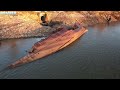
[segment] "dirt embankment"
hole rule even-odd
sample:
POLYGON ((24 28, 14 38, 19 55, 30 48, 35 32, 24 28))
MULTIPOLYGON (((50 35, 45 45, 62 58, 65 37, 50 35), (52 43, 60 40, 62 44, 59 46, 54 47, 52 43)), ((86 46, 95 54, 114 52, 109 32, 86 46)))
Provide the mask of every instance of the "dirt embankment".
POLYGON ((19 14, 14 16, 6 15, 0 15, 0 40, 8 39, 13 38, 20 38, 33 37, 37 37, 46 35, 53 31, 54 31, 54 29, 50 30, 52 29, 48 26, 44 26, 40 25, 39 18, 36 14, 32 13, 34 14, 23 12, 22 13, 20 12, 19 14))
POLYGON ((67 12, 61 11, 57 12, 59 11, 55 12, 48 12, 49 18, 50 20, 55 21, 60 21, 64 23, 65 24, 69 25, 73 24, 77 21, 79 22, 84 26, 94 25, 96 24, 103 23, 107 23, 107 21, 109 18, 110 16, 111 18, 110 22, 119 21, 120 19, 120 12, 118 11, 72 11, 74 12, 69 11, 67 12))
POLYGON ((53 23, 50 23, 49 25, 54 23, 52 22, 61 22, 58 24, 54 24, 53 27, 48 26, 44 26, 40 25, 40 18, 37 13, 28 11, 30 12, 17 12, 17 15, 12 16, 8 15, 0 15, 0 40, 6 39, 9 38, 14 38, 31 37, 36 37, 40 36, 47 35, 56 30, 56 28, 60 27, 64 25, 68 26, 73 25, 76 21, 81 23, 84 26, 94 25, 96 24, 103 23, 107 23, 109 16, 111 18, 109 22, 119 21, 120 19, 120 12, 118 11, 72 11, 55 11, 47 12, 48 16, 48 20, 53 23))

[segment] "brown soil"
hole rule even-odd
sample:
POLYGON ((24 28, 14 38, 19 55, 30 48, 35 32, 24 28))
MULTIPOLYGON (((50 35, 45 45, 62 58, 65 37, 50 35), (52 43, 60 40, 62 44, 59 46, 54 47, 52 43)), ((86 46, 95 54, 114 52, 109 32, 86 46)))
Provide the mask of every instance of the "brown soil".
POLYGON ((31 37, 35 37, 39 36, 48 35, 54 31, 61 27, 66 26, 70 27, 72 25, 76 22, 80 22, 82 24, 80 25, 86 26, 93 25, 101 23, 106 23, 110 15, 111 17, 111 18, 110 22, 119 21, 120 19, 120 12, 118 11, 57 11, 55 12, 51 11, 47 12, 48 19, 49 23, 49 26, 43 26, 41 25, 40 16, 38 16, 38 13, 30 11, 26 12, 25 11, 23 12, 20 11, 16 13, 18 14, 13 16, 9 15, 0 15, 0 40, 14 38, 31 37))

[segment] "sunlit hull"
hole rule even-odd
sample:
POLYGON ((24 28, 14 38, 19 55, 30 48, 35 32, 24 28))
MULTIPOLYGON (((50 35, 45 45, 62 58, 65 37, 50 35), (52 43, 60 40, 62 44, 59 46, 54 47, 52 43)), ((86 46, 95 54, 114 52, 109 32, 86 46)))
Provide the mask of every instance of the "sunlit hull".
POLYGON ((74 30, 69 30, 63 29, 59 31, 58 32, 53 34, 47 38, 43 40, 36 43, 32 48, 33 49, 35 50, 24 57, 20 59, 14 63, 9 66, 11 68, 13 68, 29 62, 31 62, 44 57, 56 52, 64 48, 73 42, 88 31, 88 30, 82 27, 83 28, 78 28, 74 30))

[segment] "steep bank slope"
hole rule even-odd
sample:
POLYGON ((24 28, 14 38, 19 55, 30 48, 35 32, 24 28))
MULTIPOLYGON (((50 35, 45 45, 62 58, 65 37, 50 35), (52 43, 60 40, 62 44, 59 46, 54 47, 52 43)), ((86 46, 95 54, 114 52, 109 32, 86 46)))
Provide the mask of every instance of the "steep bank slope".
POLYGON ((40 18, 37 13, 33 12, 27 12, 23 11, 25 12, 17 12, 17 15, 13 16, 7 15, 0 15, 0 40, 6 39, 9 38, 14 38, 29 37, 33 37, 47 35, 56 30, 56 28, 61 27, 61 25, 71 25, 75 23, 76 21, 80 22, 83 26, 93 25, 101 23, 107 23, 107 21, 110 15, 111 19, 110 22, 119 21, 120 19, 120 12, 118 11, 51 11, 47 12, 48 16, 48 20, 52 22, 61 22, 61 24, 55 25, 52 28, 48 26, 41 26, 40 23, 40 18))
POLYGON ((49 33, 50 32, 51 32, 55 29, 50 30, 51 28, 47 26, 41 26, 38 20, 39 20, 39 17, 35 15, 37 14, 31 14, 27 13, 23 12, 25 13, 20 13, 20 14, 15 16, 7 15, 0 15, 0 40, 14 38, 20 38, 31 37, 35 37, 42 36, 49 33))
POLYGON ((108 20, 109 16, 111 17, 111 21, 109 22, 119 21, 120 19, 120 12, 118 11, 72 11, 74 12, 69 11, 67 12, 61 11, 57 12, 59 11, 55 12, 48 12, 49 19, 53 21, 61 21, 65 24, 70 25, 76 22, 77 21, 79 21, 82 25, 83 23, 83 26, 93 25, 101 23, 107 23, 107 18, 108 20))

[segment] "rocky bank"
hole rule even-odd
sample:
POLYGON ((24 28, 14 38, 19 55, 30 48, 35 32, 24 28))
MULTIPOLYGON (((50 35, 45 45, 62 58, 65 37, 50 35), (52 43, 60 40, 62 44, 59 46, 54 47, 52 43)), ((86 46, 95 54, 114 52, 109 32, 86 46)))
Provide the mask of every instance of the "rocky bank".
POLYGON ((8 39, 13 38, 18 38, 35 37, 39 37, 48 35, 52 33, 52 32, 57 30, 57 28, 64 26, 69 26, 73 25, 76 21, 81 23, 84 26, 89 26, 101 23, 107 23, 107 21, 110 15, 111 19, 110 22, 113 22, 120 21, 120 12, 118 11, 51 11, 47 12, 48 17, 48 21, 50 22, 49 26, 42 26, 40 23, 40 14, 38 17, 38 13, 30 11, 26 12, 25 11, 23 12, 17 12, 17 14, 15 15, 0 15, 0 40, 8 39))

